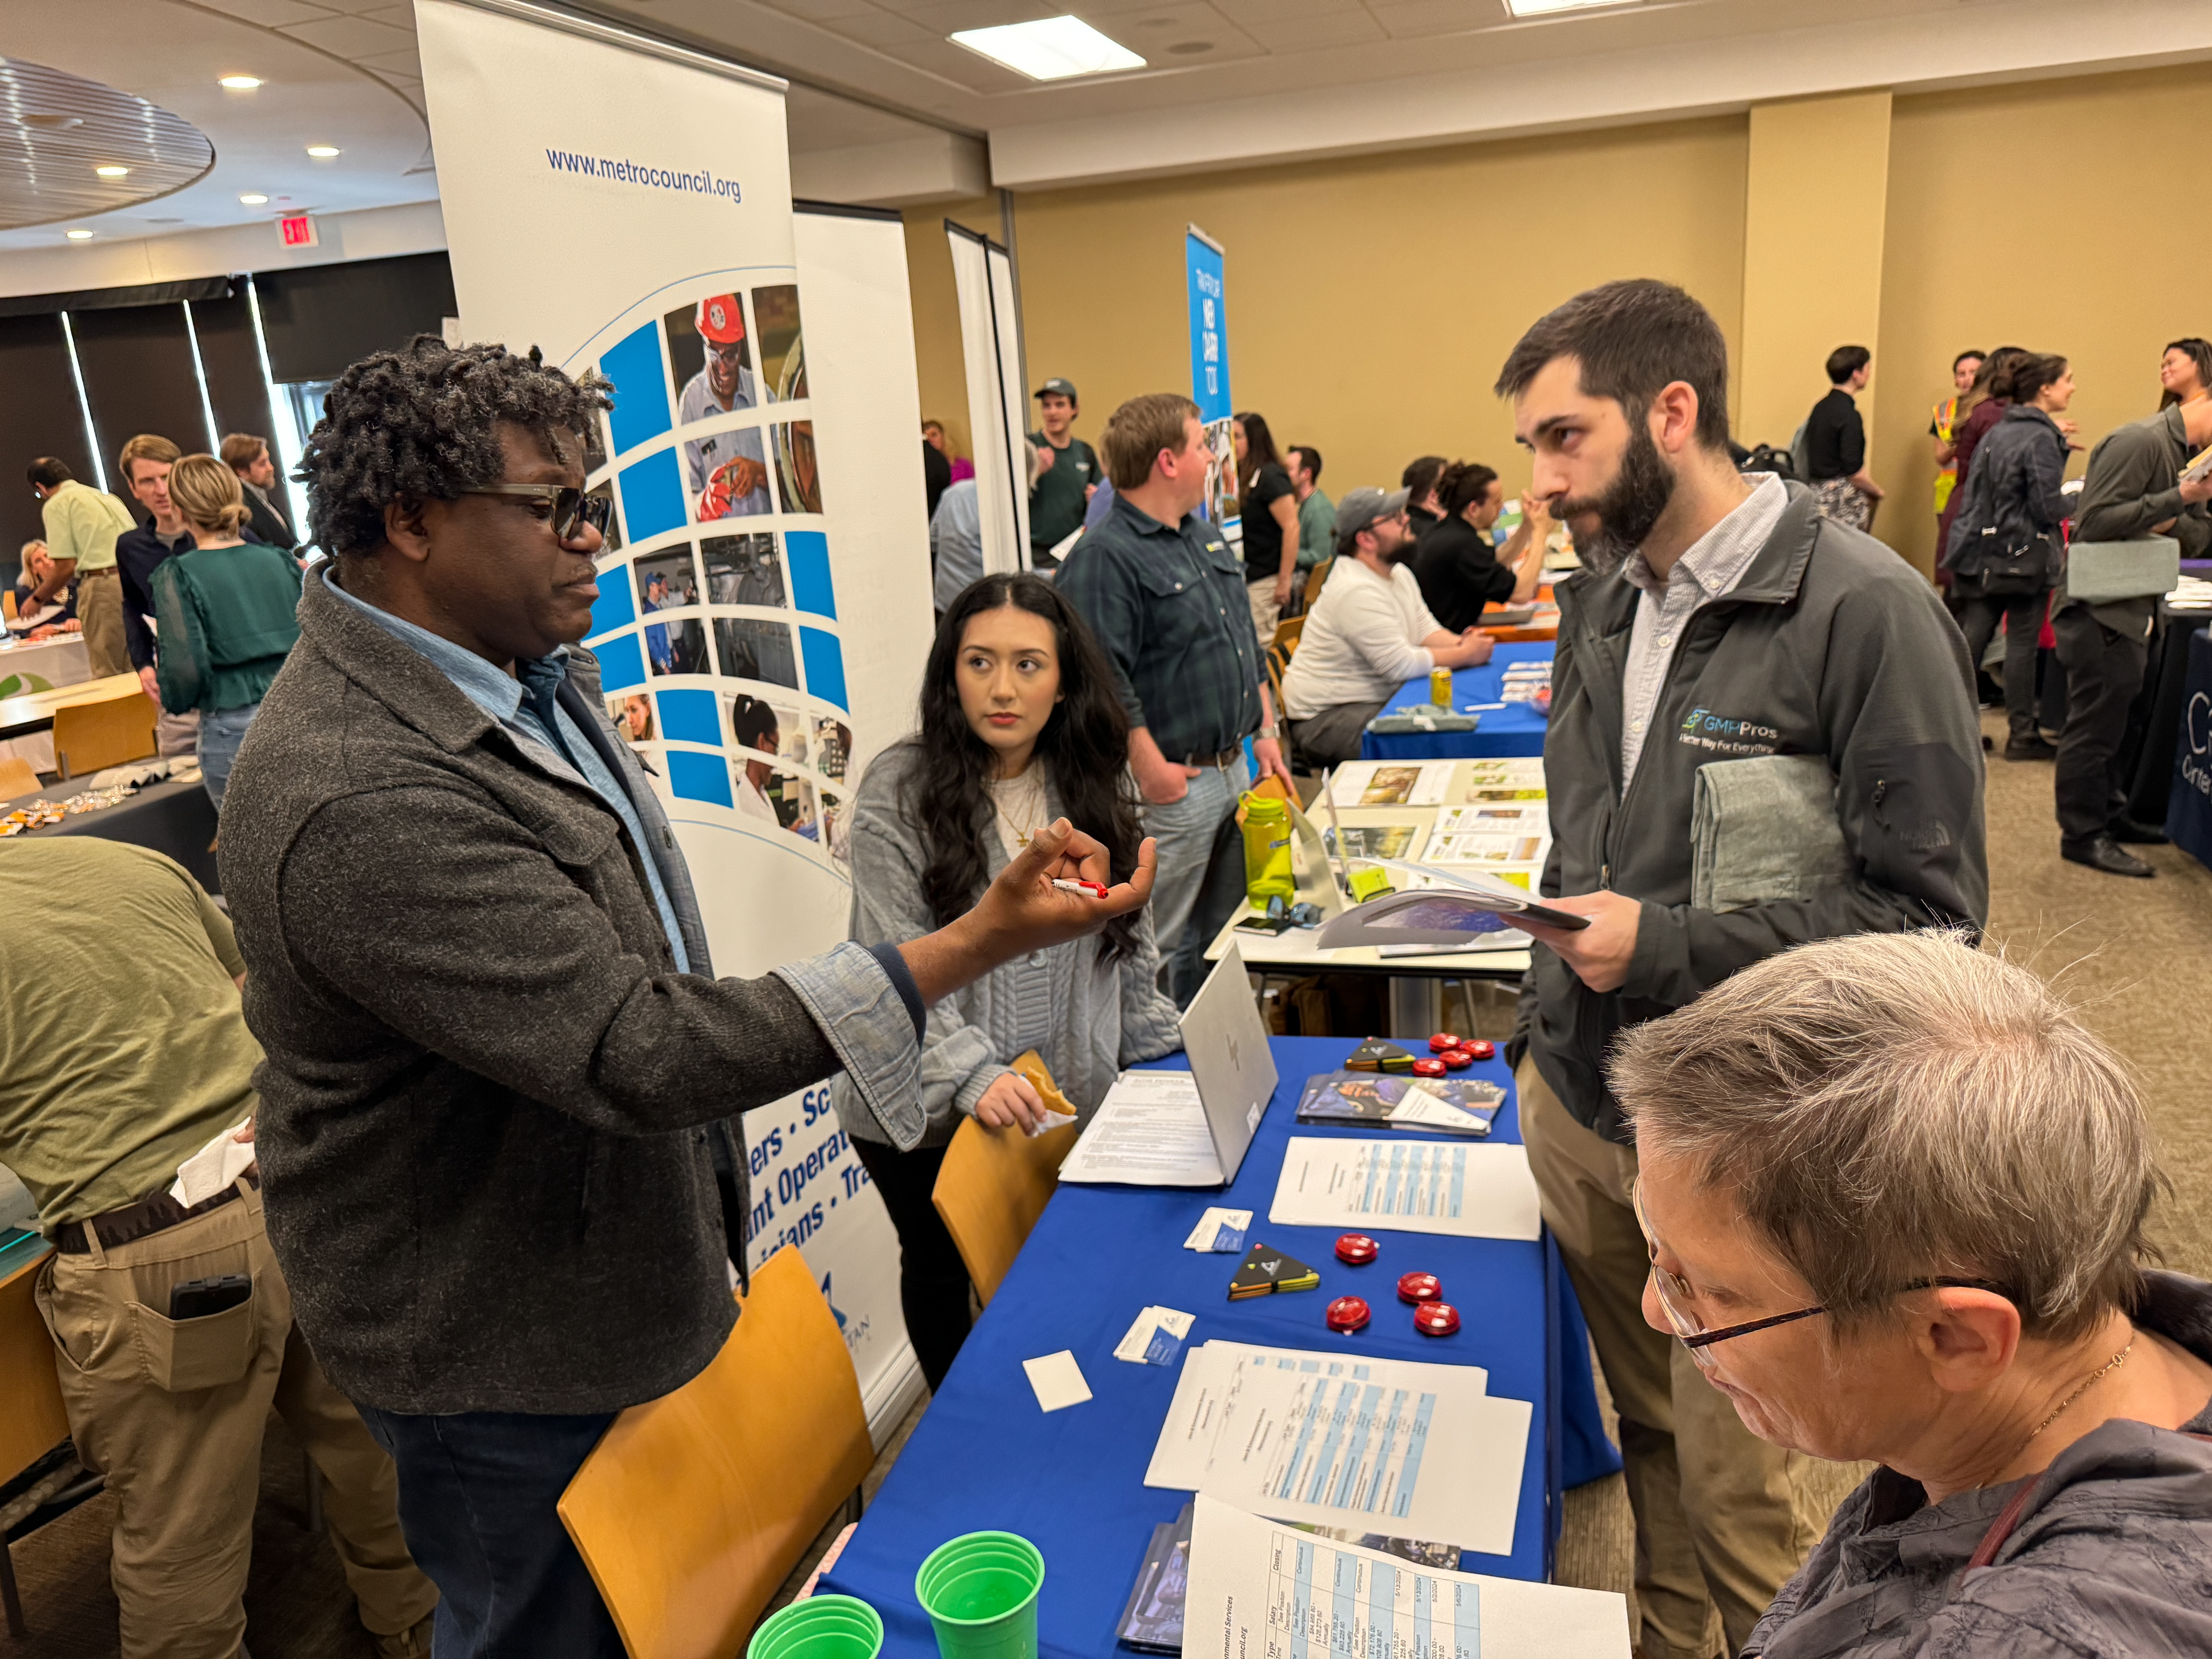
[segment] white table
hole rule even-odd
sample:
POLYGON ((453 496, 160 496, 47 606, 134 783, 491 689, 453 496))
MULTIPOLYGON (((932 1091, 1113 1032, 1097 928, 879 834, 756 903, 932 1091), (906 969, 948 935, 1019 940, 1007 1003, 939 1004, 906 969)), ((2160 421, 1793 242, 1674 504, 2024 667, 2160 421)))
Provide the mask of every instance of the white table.
MULTIPOLYGON (((10 635, 0 646, 0 699, 82 684, 92 679, 88 653, 82 634, 69 634, 32 642, 10 635), (4 685, 10 678, 21 682, 11 689, 4 685)), ((54 771, 55 759, 51 731, 40 730, 0 739, 0 755, 15 755, 28 762, 40 773, 54 771)))
MULTIPOLYGON (((1292 928, 1276 935, 1237 930, 1237 921, 1261 907, 1249 907, 1231 918, 1206 948, 1206 960, 1218 961, 1233 941, 1249 968, 1274 973, 1368 972, 1390 976, 1391 1035, 1401 1038, 1426 1035, 1443 1027, 1440 991, 1445 981, 1472 980, 1516 982, 1530 966, 1528 948, 1384 957, 1374 945, 1321 950, 1316 929, 1292 928)), ((1424 851, 1440 809, 1437 806, 1339 806, 1335 820, 1346 829, 1407 824, 1416 829, 1403 856, 1417 860, 1424 851)), ((1464 803, 1475 762, 1452 762, 1453 772, 1445 796, 1446 805, 1464 803)), ((1479 866, 1534 888, 1538 866, 1479 866)), ((1325 805, 1317 798, 1306 814, 1317 827, 1326 830, 1330 821, 1325 805)))

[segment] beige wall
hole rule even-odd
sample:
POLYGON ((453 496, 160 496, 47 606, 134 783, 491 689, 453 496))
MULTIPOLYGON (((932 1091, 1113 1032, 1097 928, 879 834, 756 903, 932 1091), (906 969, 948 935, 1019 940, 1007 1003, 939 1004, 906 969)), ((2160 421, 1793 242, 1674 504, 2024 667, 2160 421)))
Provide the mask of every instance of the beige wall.
MULTIPOLYGON (((1332 495, 1361 482, 1391 483, 1413 455, 1437 452, 1489 462, 1517 489, 1528 477, 1491 384, 1507 350, 1530 320, 1580 289, 1618 276, 1650 274, 1680 283, 1715 312, 1737 361, 1733 397, 1739 436, 1783 443, 1825 387, 1820 361, 1852 328, 1823 324, 1765 364, 1793 387, 1765 416, 1746 406, 1746 276, 1781 270, 1772 249, 1746 247, 1753 152, 1750 118, 1732 117, 1017 197, 1017 230, 1029 367, 1033 378, 1065 374, 1083 391, 1079 432, 1094 439, 1116 403, 1139 392, 1188 389, 1182 232, 1193 222, 1227 245, 1231 378, 1237 406, 1266 413, 1280 441, 1320 447, 1332 495)), ((2155 359, 2167 338, 2212 332, 2212 283, 2182 190, 2187 143, 2212 100, 2212 64, 1894 99, 1889 124, 1878 298, 1872 472, 1890 492, 1874 528, 1923 571, 1933 568, 1932 465, 1924 429, 1959 348, 2013 343, 2071 356, 2082 391, 2074 407, 2086 440, 2155 410, 2155 359)), ((907 213, 923 405, 965 437, 965 384, 941 206, 907 213)), ((1820 246, 1818 211, 1754 216, 1803 248, 1820 246)), ((995 201, 957 204, 951 216, 995 236, 1000 228, 995 201)), ((1816 210, 1822 183, 1816 160, 1802 183, 1816 210)), ((1862 225, 1845 256, 1863 261, 1870 236, 1862 225)), ((1863 269, 1848 284, 1851 304, 1867 305, 1863 269)), ((1860 109, 1854 143, 1875 144, 1860 109)))
MULTIPOLYGON (((1078 432, 1094 440, 1117 403, 1146 391, 1189 391, 1182 232, 1193 222, 1227 246, 1231 377, 1237 407, 1263 412, 1281 443, 1310 442, 1324 452, 1326 489, 1395 480, 1406 462, 1424 452, 1466 456, 1496 465, 1516 490, 1528 481, 1504 410, 1489 390, 1504 356, 1531 319, 1584 286, 1624 275, 1654 274, 1682 283, 1713 308, 1733 340, 1741 306, 1745 123, 1739 118, 1017 197, 1017 222, 1027 357, 1032 378, 1066 375, 1083 395, 1078 432)), ((908 212, 924 404, 937 411, 965 404, 939 209, 908 212)))
POLYGON ((2212 100, 2212 64, 1898 99, 1893 131, 1881 350, 1875 372, 1887 388, 1872 433, 1874 476, 1889 490, 1875 529, 1921 569, 1932 569, 1934 465, 1926 431, 1932 404, 1948 392, 1948 363, 1960 349, 2012 344, 2069 356, 2080 388, 2071 410, 2085 442, 2157 410, 2157 361, 2166 341, 2185 335, 2212 336, 2212 275, 2198 215, 2177 185, 2212 100))
POLYGON ((945 425, 950 453, 972 457, 965 376, 957 296, 945 221, 948 218, 997 240, 1003 235, 998 200, 993 197, 907 209, 903 211, 909 282, 915 325, 915 344, 922 417, 939 419, 945 425))
MULTIPOLYGON (((1740 389, 1732 416, 1741 442, 1785 446, 1813 404, 1828 391, 1824 362, 1836 346, 1855 343, 1878 353, 1892 100, 1887 91, 1765 105, 1750 111, 1740 389)), ((1856 400, 1863 416, 1872 421, 1878 407, 1871 385, 1856 400)))

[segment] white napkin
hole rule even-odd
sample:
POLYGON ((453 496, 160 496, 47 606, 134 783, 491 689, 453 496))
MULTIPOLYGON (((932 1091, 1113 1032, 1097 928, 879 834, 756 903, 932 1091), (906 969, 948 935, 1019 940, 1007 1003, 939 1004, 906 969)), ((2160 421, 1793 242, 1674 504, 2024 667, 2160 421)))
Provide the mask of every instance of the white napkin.
POLYGON ((242 1120, 222 1131, 179 1166, 177 1178, 168 1190, 171 1197, 188 1207, 202 1203, 233 1184, 256 1160, 256 1149, 252 1141, 237 1142, 232 1137, 251 1120, 242 1120))

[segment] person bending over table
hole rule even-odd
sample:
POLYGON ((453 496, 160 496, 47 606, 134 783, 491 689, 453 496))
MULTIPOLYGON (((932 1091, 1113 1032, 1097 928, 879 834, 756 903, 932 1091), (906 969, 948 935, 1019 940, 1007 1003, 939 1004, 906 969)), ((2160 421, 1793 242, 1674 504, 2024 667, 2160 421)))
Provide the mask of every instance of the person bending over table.
POLYGON ((185 523, 194 545, 156 564, 150 578, 156 633, 156 675, 162 707, 170 714, 199 711, 196 744, 206 792, 219 813, 236 755, 268 690, 301 633, 296 616, 301 588, 301 567, 289 554, 245 538, 240 532, 246 511, 238 476, 216 457, 204 453, 181 457, 170 470, 167 491, 185 523))
MULTIPOLYGON (((1989 902, 1978 724, 1963 641, 1928 583, 1879 541, 1816 515, 1813 492, 1770 475, 1740 475, 1728 447, 1726 343, 1710 314, 1679 288, 1632 280, 1588 290, 1535 323, 1509 356, 1498 385, 1534 458, 1534 489, 1572 530, 1583 568, 1557 586, 1561 622, 1544 760, 1554 847, 1540 885, 1547 902, 1590 919, 1579 932, 1528 927, 1536 943, 1512 1055, 1528 1162, 1617 1404, 1637 1535, 1637 1590, 1644 1659, 1704 1659, 1709 1596, 1734 1650, 1801 1559, 1784 1455, 1756 1439, 1638 1313, 1648 1264, 1631 1202, 1638 1157, 1601 1067, 1615 1035, 1680 1006, 1752 963, 1813 938, 1982 921, 1989 902), (1823 757, 1851 874, 1723 912, 1692 905, 1692 798, 1701 767, 1778 753, 1823 757)), ((1795 848, 1767 848, 1788 867, 1795 848)))
POLYGON ((1347 492, 1339 505, 1335 524, 1340 564, 1315 604, 1284 678, 1285 711, 1294 751, 1319 764, 1334 765, 1358 757, 1364 728, 1407 681, 1438 667, 1453 669, 1486 663, 1492 649, 1492 637, 1472 627, 1457 633, 1442 627, 1427 607, 1410 565, 1416 546, 1407 522, 1408 492, 1362 486, 1347 492))
MULTIPOLYGON (((1127 728, 1106 659, 1084 623, 1049 581, 1033 574, 985 576, 957 598, 940 626, 926 670, 917 735, 876 756, 854 795, 850 838, 854 879, 850 937, 864 944, 913 940, 959 916, 1045 825, 1063 814, 1091 826, 1117 876, 1134 867, 1141 832, 1124 762, 1127 728)), ((908 1332, 932 1391, 939 1388, 969 1329, 969 1276, 931 1198, 946 1146, 964 1115, 995 1127, 1032 1127, 1044 1108, 1036 1091, 1005 1063, 1034 1048, 1085 1124, 1122 1068, 1181 1048, 1176 1007, 1158 987, 1159 959, 1148 913, 1138 911, 1093 933, 1008 963, 932 1008, 922 1039, 921 1099, 928 1122, 917 1147, 895 1151, 866 1110, 850 1079, 833 1082, 831 1097, 901 1237, 901 1298, 908 1332)))
POLYGON ((59 610, 42 622, 22 630, 26 640, 44 640, 61 633, 82 632, 76 609, 76 585, 73 579, 65 579, 57 586, 52 584, 53 562, 45 541, 34 539, 24 543, 20 552, 21 576, 13 591, 19 623, 38 609, 58 605, 59 610), (33 605, 33 596, 45 587, 52 589, 43 606, 33 605))
POLYGON ((1445 628, 1456 631, 1479 625, 1485 606, 1491 602, 1521 604, 1534 597, 1540 580, 1545 546, 1553 525, 1541 500, 1531 495, 1522 497, 1523 517, 1501 550, 1492 543, 1490 533, 1504 507, 1504 488, 1492 468, 1459 460, 1444 469, 1436 489, 1443 516, 1419 540, 1412 568, 1428 606, 1445 628))
POLYGON ((304 456, 313 540, 333 556, 305 586, 301 641, 266 697, 233 774, 222 840, 222 873, 248 963, 246 1016, 265 1050, 259 1133, 270 1234, 315 1353, 399 1465, 401 1519, 414 1555, 441 1590, 438 1655, 622 1656, 623 1644, 556 1510, 556 1499, 619 1410, 681 1387, 718 1354, 736 1316, 717 1162, 730 1172, 738 1226, 747 1207, 745 1152, 726 1143, 736 1115, 845 1069, 883 1138, 911 1148, 927 1127, 918 1090, 925 1009, 1008 960, 1091 933, 1143 904, 1153 884, 1148 844, 1104 900, 1054 888, 1054 877, 1108 880, 1108 849, 1060 819, 1043 827, 968 912, 927 937, 871 949, 848 943, 751 981, 715 979, 689 872, 647 773, 605 718, 595 659, 569 648, 589 629, 605 505, 585 494, 584 434, 608 390, 493 344, 453 349, 429 335, 353 364, 334 384, 304 456))
POLYGON ((394 1466, 321 1370, 295 1322, 286 1279, 270 1252, 254 1166, 189 1206, 170 1194, 182 1165, 221 1136, 251 1142, 259 1050, 241 1016, 236 977, 245 971, 230 922, 189 873, 159 853, 92 836, 24 840, 0 854, 0 1161, 21 1177, 39 1206, 38 1225, 55 1245, 34 1285, 77 1455, 115 1503, 112 1570, 124 1659, 230 1659, 243 1652, 244 1605, 265 1425, 272 1407, 306 1449, 325 1485, 331 1541, 380 1656, 428 1656, 437 1594, 402 1541, 394 1466), (182 1283, 236 1275, 252 1281, 243 1303, 173 1321, 171 1292, 182 1283))
POLYGON ((1742 1644, 1747 1659, 1833 1659, 2001 1654, 2010 1659, 2212 1653, 2212 1284, 2146 1268, 2144 1215, 2166 1183, 2154 1164, 2143 1103, 2124 1064, 2033 973, 1978 951, 1963 930, 1827 940, 1755 963, 1685 1009, 1625 1035, 1608 1072, 1638 1141, 1638 1211, 1648 1250, 1644 1316, 1763 1442, 1823 1459, 1878 1463, 1742 1644))

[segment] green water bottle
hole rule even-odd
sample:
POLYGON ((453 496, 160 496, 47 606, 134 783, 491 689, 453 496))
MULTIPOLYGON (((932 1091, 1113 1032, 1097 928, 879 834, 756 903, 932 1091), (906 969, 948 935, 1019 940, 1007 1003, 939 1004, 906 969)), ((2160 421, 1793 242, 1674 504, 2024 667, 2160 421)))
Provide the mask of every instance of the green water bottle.
POLYGON ((1248 897, 1263 908, 1269 897, 1279 896, 1289 902, 1295 896, 1295 881, 1290 844, 1290 825, 1287 805, 1281 798, 1246 793, 1241 799, 1244 811, 1243 827, 1248 897))

